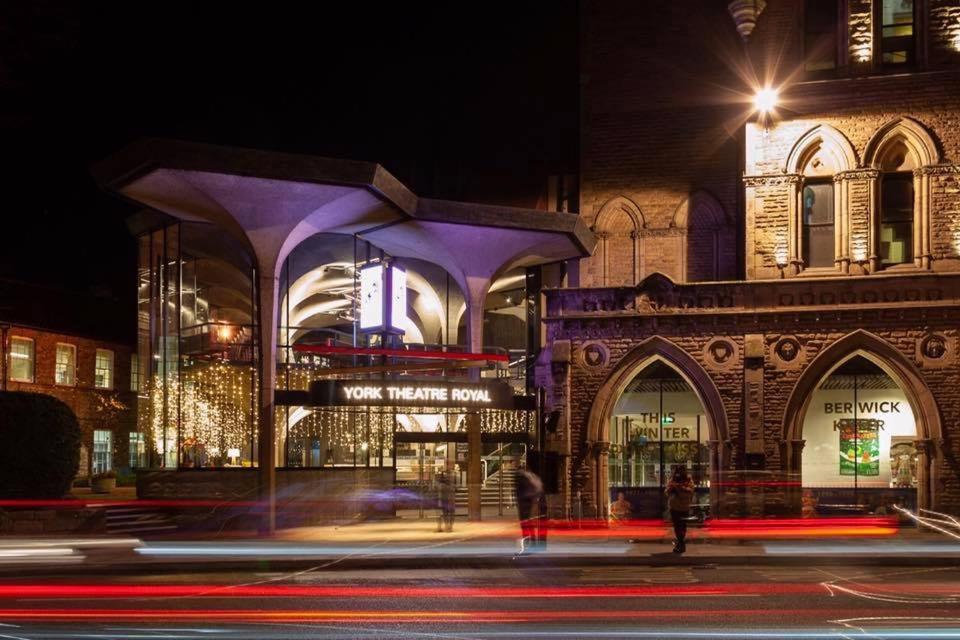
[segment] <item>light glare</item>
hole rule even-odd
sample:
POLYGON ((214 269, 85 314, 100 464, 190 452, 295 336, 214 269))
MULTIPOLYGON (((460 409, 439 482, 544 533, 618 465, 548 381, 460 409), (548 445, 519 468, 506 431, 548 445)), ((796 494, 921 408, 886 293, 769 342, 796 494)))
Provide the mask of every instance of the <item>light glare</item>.
POLYGON ((774 109, 777 105, 779 97, 777 89, 768 87, 757 90, 754 100, 754 105, 757 111, 764 113, 768 113, 774 109))

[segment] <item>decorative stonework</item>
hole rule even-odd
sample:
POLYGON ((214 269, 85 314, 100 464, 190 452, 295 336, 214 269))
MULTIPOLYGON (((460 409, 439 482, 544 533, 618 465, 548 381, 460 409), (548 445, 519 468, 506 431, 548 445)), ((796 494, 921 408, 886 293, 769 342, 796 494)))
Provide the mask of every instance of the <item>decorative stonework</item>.
POLYGON ((955 359, 955 339, 938 333, 933 333, 917 339, 916 351, 918 363, 925 369, 937 369, 946 368, 952 365, 955 359))
POLYGON ((583 345, 580 352, 580 359, 583 365, 589 369, 598 369, 604 367, 609 361, 609 349, 601 342, 588 342, 583 345))
POLYGON ((708 369, 721 370, 729 369, 739 364, 739 350, 736 343, 731 339, 727 337, 719 337, 711 340, 704 346, 703 353, 703 357, 708 369))
POLYGON ((779 186, 797 184, 801 181, 801 176, 796 174, 773 174, 771 175, 763 175, 743 176, 743 182, 745 187, 779 186))
POLYGON ((786 335, 781 337, 772 344, 770 354, 770 358, 777 368, 783 370, 792 370, 801 368, 805 359, 802 347, 800 341, 794 336, 790 335, 786 335))
POLYGON ((833 177, 833 182, 838 182, 842 180, 863 180, 878 179, 880 175, 880 171, 876 169, 854 169, 836 173, 833 177))

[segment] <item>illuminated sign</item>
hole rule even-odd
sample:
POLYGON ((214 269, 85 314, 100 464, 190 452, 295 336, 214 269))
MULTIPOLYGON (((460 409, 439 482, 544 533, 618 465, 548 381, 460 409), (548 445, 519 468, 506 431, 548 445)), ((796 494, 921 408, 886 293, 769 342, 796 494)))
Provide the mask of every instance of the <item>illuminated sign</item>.
POLYGON ((468 382, 397 380, 360 381, 348 380, 325 380, 312 383, 310 392, 312 406, 380 406, 521 409, 533 409, 533 398, 525 396, 515 396, 511 387, 503 382, 468 382))
POLYGON ((376 263, 360 269, 360 331, 372 333, 390 333, 403 334, 406 323, 407 296, 406 275, 404 270, 394 265, 386 263, 376 263))

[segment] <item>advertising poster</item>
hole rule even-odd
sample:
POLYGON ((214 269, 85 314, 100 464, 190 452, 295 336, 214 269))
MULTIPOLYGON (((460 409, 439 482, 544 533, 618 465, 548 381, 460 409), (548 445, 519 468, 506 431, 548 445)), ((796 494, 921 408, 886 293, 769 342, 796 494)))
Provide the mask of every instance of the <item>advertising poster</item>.
POLYGON ((879 476, 880 470, 880 450, 879 431, 883 423, 880 419, 841 419, 836 421, 834 426, 839 436, 839 453, 840 475, 845 476, 879 476))

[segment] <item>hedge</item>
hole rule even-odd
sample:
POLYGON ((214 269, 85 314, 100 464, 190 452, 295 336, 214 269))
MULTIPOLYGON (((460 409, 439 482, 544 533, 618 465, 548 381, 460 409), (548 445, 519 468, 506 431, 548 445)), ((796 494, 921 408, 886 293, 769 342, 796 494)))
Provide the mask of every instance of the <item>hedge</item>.
POLYGON ((81 429, 74 413, 65 403, 49 395, 23 392, 0 392, 0 498, 13 499, 29 499, 61 498, 68 492, 79 465, 81 438, 81 429))

